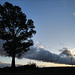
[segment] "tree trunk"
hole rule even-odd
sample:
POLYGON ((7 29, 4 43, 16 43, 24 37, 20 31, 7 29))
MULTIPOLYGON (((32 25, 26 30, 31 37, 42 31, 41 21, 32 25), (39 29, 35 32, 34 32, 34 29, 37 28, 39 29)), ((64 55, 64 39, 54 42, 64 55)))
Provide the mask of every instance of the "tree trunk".
POLYGON ((13 55, 12 58, 12 62, 11 67, 15 68, 15 55, 13 55))

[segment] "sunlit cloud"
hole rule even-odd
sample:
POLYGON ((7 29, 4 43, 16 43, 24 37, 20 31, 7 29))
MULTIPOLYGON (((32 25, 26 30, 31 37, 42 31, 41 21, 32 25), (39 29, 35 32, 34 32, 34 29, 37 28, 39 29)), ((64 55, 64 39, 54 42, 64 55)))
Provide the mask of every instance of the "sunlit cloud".
POLYGON ((45 47, 41 45, 40 48, 44 48, 45 47))
POLYGON ((70 50, 72 54, 75 54, 75 48, 70 50))

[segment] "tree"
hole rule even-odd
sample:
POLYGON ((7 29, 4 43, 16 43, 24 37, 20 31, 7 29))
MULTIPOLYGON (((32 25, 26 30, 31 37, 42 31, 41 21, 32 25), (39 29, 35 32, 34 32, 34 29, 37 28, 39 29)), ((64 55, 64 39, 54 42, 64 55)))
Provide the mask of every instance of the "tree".
POLYGON ((5 42, 3 45, 4 50, 7 52, 8 56, 12 57, 12 62, 11 66, 14 67, 15 67, 15 58, 16 56, 19 57, 23 54, 22 53, 26 52, 30 49, 28 48, 33 45, 33 40, 30 38, 37 32, 33 29, 35 28, 34 23, 31 19, 27 20, 26 17, 26 15, 22 12, 20 7, 18 6, 14 6, 11 4, 7 2, 6 2, 2 5, 0 5, 0 39, 4 40, 5 42))

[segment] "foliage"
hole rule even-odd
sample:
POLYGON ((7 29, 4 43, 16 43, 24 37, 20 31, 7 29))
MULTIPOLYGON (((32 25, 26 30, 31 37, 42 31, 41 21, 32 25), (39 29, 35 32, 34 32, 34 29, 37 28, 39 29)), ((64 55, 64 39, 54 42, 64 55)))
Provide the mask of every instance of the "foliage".
POLYGON ((26 15, 22 12, 20 7, 15 5, 14 7, 12 4, 11 4, 7 2, 6 2, 2 5, 0 5, 0 39, 4 40, 5 42, 3 45, 4 50, 9 54, 7 55, 13 57, 14 56, 15 58, 16 54, 19 58, 21 56, 23 52, 25 52, 29 50, 29 47, 33 45, 33 40, 30 38, 37 32, 33 29, 35 28, 34 23, 31 19, 27 20, 26 17, 26 15))

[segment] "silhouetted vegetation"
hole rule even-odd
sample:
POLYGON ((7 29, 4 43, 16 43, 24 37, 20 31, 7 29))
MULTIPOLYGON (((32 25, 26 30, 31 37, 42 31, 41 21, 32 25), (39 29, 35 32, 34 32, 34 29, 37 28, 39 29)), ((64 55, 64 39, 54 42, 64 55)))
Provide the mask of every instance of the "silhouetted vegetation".
POLYGON ((41 67, 43 68, 37 67, 35 63, 31 63, 31 64, 21 66, 13 67, 8 67, 0 68, 0 74, 3 75, 7 74, 10 75, 17 75, 15 74, 22 75, 26 75, 24 74, 28 75, 32 75, 30 74, 35 75, 41 75, 39 74, 44 75, 46 75, 51 74, 49 75, 54 74, 71 74, 71 75, 75 73, 75 67, 41 67))
POLYGON ((38 68, 37 66, 36 68, 36 64, 32 64, 30 65, 26 65, 14 67, 8 67, 0 68, 0 71, 11 72, 24 71, 30 70, 34 70, 38 68))
POLYGON ((12 57, 12 67, 15 67, 15 57, 20 57, 22 54, 23 53, 28 51, 30 46, 34 45, 33 44, 33 40, 30 38, 37 32, 33 29, 35 28, 34 23, 31 19, 27 20, 26 17, 26 15, 22 12, 20 7, 15 5, 14 7, 12 4, 11 4, 7 2, 6 2, 2 5, 0 5, 0 39, 4 40, 5 42, 3 45, 4 50, 7 52, 8 56, 12 57))
POLYGON ((5 74, 11 75, 15 74, 14 75, 18 74, 19 75, 26 75, 24 74, 28 75, 32 75, 30 74, 35 75, 40 75, 41 73, 41 75, 54 74, 71 74, 71 75, 75 73, 75 67, 46 67, 40 68, 35 66, 37 65, 35 65, 31 64, 33 65, 29 65, 19 66, 14 68, 10 67, 0 68, 0 74, 6 75, 5 74))

